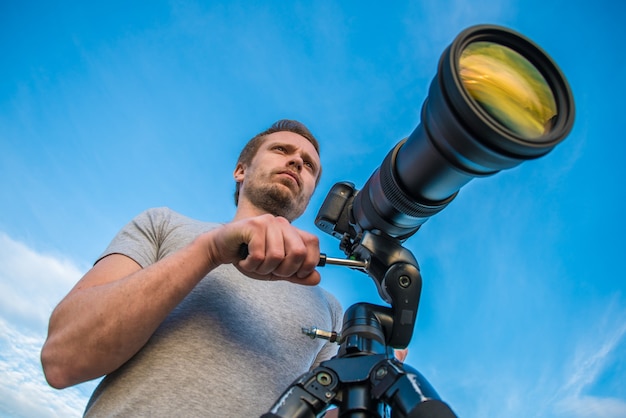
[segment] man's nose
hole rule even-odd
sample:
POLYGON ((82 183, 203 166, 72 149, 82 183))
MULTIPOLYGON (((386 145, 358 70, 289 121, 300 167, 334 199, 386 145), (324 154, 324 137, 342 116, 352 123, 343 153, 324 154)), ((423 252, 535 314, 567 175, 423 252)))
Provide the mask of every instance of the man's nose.
POLYGON ((289 161, 289 166, 293 167, 300 172, 303 166, 303 162, 302 158, 295 156, 289 161))

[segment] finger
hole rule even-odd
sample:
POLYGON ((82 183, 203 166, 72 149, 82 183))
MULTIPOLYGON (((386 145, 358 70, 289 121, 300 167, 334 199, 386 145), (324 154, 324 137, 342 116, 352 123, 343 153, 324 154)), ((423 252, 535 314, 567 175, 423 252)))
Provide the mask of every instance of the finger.
MULTIPOLYGON (((247 243, 243 243, 246 250, 245 257, 240 261, 235 264, 247 272, 253 272, 261 265, 265 258, 265 249, 266 245, 265 234, 259 227, 254 224, 252 224, 249 232, 248 233, 247 243)), ((244 255, 241 250, 242 246, 240 244, 240 256, 244 255)))
POLYGON ((406 349, 395 349, 394 352, 395 357, 401 362, 404 362, 408 354, 408 348, 404 348, 406 349))
POLYGON ((320 261, 320 257, 319 240, 317 236, 307 233, 303 231, 299 231, 306 250, 305 257, 300 268, 297 273, 297 277, 302 278, 309 276, 313 272, 314 272, 320 261))
POLYGON ((273 272, 274 275, 285 278, 299 274, 299 277, 303 277, 309 274, 313 270, 309 268, 306 274, 299 273, 303 265, 307 258, 307 254, 308 250, 305 243, 297 228, 290 226, 282 230, 282 240, 284 256, 280 263, 273 272))
POLYGON ((236 265, 240 272, 245 275, 253 279, 265 281, 288 281, 296 284, 310 286, 314 286, 319 284, 321 280, 320 274, 315 270, 309 275, 303 278, 299 278, 295 276, 285 277, 280 277, 273 274, 266 275, 262 275, 252 272, 244 270, 241 266, 236 265))
POLYGON ((285 227, 282 222, 278 219, 269 224, 265 232, 265 249, 264 254, 262 254, 263 259, 260 264, 256 267, 255 272, 264 275, 276 274, 276 270, 284 261, 286 257, 285 232, 285 227))
POLYGON ((317 270, 313 270, 309 275, 302 277, 292 276, 288 278, 281 279, 297 284, 310 286, 314 286, 319 284, 321 280, 321 276, 317 270))
POLYGON ((301 284, 314 285, 319 283, 320 277, 315 268, 319 262, 319 242, 316 236, 293 227, 285 218, 268 216, 251 222, 247 247, 248 251, 247 256, 240 252, 240 258, 246 258, 234 264, 243 272, 250 277, 263 280, 286 280, 301 284))

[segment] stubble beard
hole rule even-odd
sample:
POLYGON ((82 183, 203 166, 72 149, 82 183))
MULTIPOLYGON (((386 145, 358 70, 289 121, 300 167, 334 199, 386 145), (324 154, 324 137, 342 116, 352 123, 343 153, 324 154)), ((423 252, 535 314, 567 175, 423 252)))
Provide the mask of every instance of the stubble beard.
POLYGON ((300 193, 295 194, 282 184, 270 183, 269 184, 255 185, 246 189, 245 193, 249 201, 255 206, 275 216, 282 216, 291 222, 297 218, 303 213, 309 201, 304 199, 300 193))

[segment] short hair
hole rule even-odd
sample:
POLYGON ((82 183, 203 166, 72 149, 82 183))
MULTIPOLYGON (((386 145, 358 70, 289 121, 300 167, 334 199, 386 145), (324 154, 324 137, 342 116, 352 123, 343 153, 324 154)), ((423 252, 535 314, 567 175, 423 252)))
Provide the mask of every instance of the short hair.
MULTIPOLYGON (((273 133, 285 131, 295 133, 307 139, 314 147, 318 154, 320 153, 318 141, 306 126, 299 121, 287 119, 283 119, 272 124, 269 128, 258 134, 248 141, 242 150, 237 161, 237 165, 239 164, 250 165, 257 153, 265 137, 273 133)), ((237 181, 234 196, 235 205, 238 205, 240 189, 240 183, 237 181)), ((321 176, 321 166, 316 181, 316 186, 321 176)))

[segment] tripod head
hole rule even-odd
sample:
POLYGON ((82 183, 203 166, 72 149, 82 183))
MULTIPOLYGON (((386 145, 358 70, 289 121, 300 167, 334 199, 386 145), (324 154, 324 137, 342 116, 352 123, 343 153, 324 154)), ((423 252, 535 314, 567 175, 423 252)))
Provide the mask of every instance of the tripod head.
POLYGON ((352 257, 366 261, 367 265, 366 272, 374 281, 382 299, 391 305, 391 323, 386 326, 386 344, 394 348, 405 348, 409 343, 413 333, 422 287, 422 280, 418 264, 412 253, 400 244, 399 240, 369 232, 366 232, 359 237, 359 241, 353 246, 352 257))
POLYGON ((395 348, 405 348, 411 340, 421 293, 422 281, 418 263, 412 253, 403 246, 400 239, 380 232, 367 230, 358 231, 351 225, 349 208, 357 192, 352 183, 342 182, 334 185, 317 214, 315 224, 324 231, 340 239, 340 247, 350 260, 361 261, 361 270, 373 279, 381 298, 391 305, 393 313, 393 323, 387 334, 387 344, 395 348))

